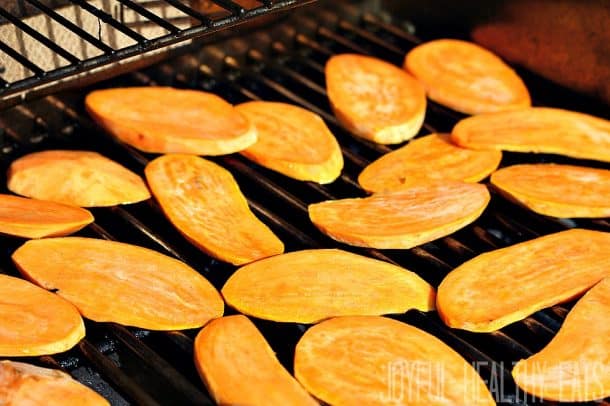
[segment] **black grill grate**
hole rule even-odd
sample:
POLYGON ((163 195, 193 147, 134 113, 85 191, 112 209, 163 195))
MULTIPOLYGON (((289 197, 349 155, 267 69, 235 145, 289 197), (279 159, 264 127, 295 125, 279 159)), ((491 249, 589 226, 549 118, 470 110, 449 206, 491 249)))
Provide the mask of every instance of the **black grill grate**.
MULTIPOLYGON (((0 66, 4 68, 0 75, 0 107, 17 103, 19 98, 7 98, 17 92, 26 92, 41 86, 84 72, 90 73, 94 69, 191 39, 209 35, 246 22, 264 15, 270 15, 310 3, 316 0, 254 0, 240 3, 232 0, 162 0, 112 0, 116 3, 112 12, 87 0, 69 0, 71 7, 77 8, 75 16, 86 14, 97 19, 98 29, 97 36, 90 33, 71 20, 39 0, 18 0, 22 7, 26 5, 48 17, 53 22, 45 22, 43 29, 33 26, 17 12, 4 7, 0 3, 0 24, 11 24, 15 27, 19 46, 12 45, 5 40, 0 40, 0 66), (87 57, 88 51, 83 51, 84 56, 80 56, 53 40, 57 32, 71 33, 84 42, 81 47, 92 47, 98 51, 95 56, 87 57), (32 58, 32 52, 39 47, 46 48, 51 54, 45 57, 68 61, 49 68, 40 66, 40 58, 32 58), (117 46, 111 33, 108 38, 102 38, 102 28, 123 34, 132 40, 129 44, 123 43, 117 46), (163 29, 161 34, 158 29, 152 37, 143 35, 140 29, 145 26, 163 29), (11 70, 24 69, 28 72, 24 77, 17 78, 11 70), (169 18, 158 15, 166 13, 168 9, 181 15, 169 18), (35 40, 33 45, 24 45, 24 36, 35 40), (134 13, 128 22, 124 17, 125 13, 134 13), (160 12, 151 12, 150 7, 160 8, 160 12), (18 63, 10 65, 9 60, 18 63)), ((35 94, 38 98, 43 94, 42 89, 37 89, 35 94)))
MULTIPOLYGON (((320 114, 340 141, 345 157, 345 168, 341 177, 331 185, 297 182, 258 166, 237 155, 211 158, 234 174, 255 213, 281 237, 288 250, 321 247, 338 247, 402 265, 414 271, 436 286, 453 267, 480 253, 574 226, 610 231, 609 220, 557 220, 536 215, 510 203, 494 193, 489 207, 476 222, 452 235, 410 250, 381 251, 348 247, 335 242, 318 232, 308 220, 306 205, 321 200, 363 195, 355 180, 362 167, 390 148, 354 138, 336 120, 330 111, 324 88, 323 66, 328 56, 338 52, 364 52, 400 64, 405 52, 421 41, 389 20, 350 8, 317 9, 315 16, 301 13, 291 20, 259 33, 205 48, 201 51, 96 85, 100 87, 159 84, 213 91, 233 103, 256 99, 286 101, 304 106, 320 114)), ((115 404, 212 404, 196 373, 192 359, 192 344, 196 331, 174 332, 152 332, 105 323, 87 322, 87 338, 67 353, 30 360, 35 363, 63 368, 82 381, 96 388, 115 404)), ((83 110, 83 99, 87 89, 48 97, 1 113, 2 163, 5 168, 14 158, 32 151, 52 148, 95 149, 141 174, 150 156, 116 142, 95 126, 83 110)), ((393 316, 432 333, 461 353, 469 361, 478 363, 482 376, 489 381, 501 404, 546 404, 518 392, 510 375, 511 363, 543 348, 560 326, 569 308, 570 304, 551 307, 492 334, 477 334, 447 329, 435 313, 428 314, 415 311, 393 316)), ((155 249, 185 261, 206 276, 219 289, 235 268, 210 258, 193 247, 168 223, 154 201, 134 205, 93 210, 97 222, 78 233, 85 236, 120 240, 155 249)), ((283 364, 291 371, 294 346, 308 326, 255 320, 283 364)), ((422 135, 435 131, 448 131, 461 115, 430 102, 422 135)), ((525 73, 537 104, 569 105, 574 99, 565 99, 561 91, 525 73)), ((608 164, 580 161, 551 156, 506 153, 502 166, 518 162, 560 161, 610 168, 608 164)), ((17 275, 8 257, 21 241, 5 237, 0 240, 0 271, 17 275)), ((580 107, 595 109, 596 105, 580 103, 580 107)))

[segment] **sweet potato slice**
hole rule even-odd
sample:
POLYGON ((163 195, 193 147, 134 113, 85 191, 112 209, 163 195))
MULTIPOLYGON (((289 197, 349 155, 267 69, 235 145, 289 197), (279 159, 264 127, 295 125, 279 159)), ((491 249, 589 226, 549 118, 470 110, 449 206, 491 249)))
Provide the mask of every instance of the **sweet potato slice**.
POLYGON ((338 120, 356 135, 381 144, 396 144, 409 139, 417 134, 423 123, 426 107, 425 91, 420 83, 403 70, 391 64, 375 58, 356 54, 342 54, 331 57, 326 64, 325 70, 327 93, 333 110, 338 120))
POLYGON ((113 322, 153 330, 174 330, 200 327, 211 319, 222 316, 224 304, 218 292, 205 278, 184 263, 151 250, 125 243, 96 239, 76 237, 64 237, 29 241, 15 251, 12 258, 22 274, 45 289, 55 289, 57 294, 75 305, 84 317, 98 322, 113 322))
POLYGON ((482 150, 502 150, 520 152, 530 152, 558 154, 576 158, 587 159, 610 162, 610 121, 581 113, 552 108, 536 107, 527 109, 481 115, 464 119, 458 122, 452 131, 451 141, 458 145, 467 148, 482 150))
POLYGON ((508 247, 482 254, 466 262, 449 273, 438 288, 437 307, 440 316, 448 326, 476 332, 491 332, 522 319, 539 310, 571 299, 580 295, 605 277, 610 275, 610 233, 580 229, 573 229, 544 236, 508 247))
POLYGON ((200 155, 219 155, 233 153, 244 149, 256 142, 256 132, 250 122, 221 97, 206 92, 194 90, 181 90, 168 87, 132 87, 100 90, 90 93, 86 99, 86 107, 92 117, 118 139, 142 151, 154 153, 190 153, 200 155))
POLYGON ((33 406, 37 405, 58 406, 110 406, 109 402, 90 388, 79 383, 66 374, 58 370, 43 368, 21 362, 5 361, 0 361, 0 404, 7 406, 33 406))
POLYGON ((263 336, 249 319, 241 314, 215 319, 202 329, 195 339, 195 363, 201 377, 218 405, 314 405, 318 404, 278 361, 273 351, 263 336))
POLYGON ((414 273, 395 265, 336 249, 314 249, 288 253, 259 261, 240 268, 228 280, 222 290, 226 303, 241 312, 259 318, 283 322, 314 323, 330 317, 349 315, 378 315, 404 312, 413 308, 425 311, 434 309, 435 291, 430 285, 414 273))
POLYGON ((256 128, 258 138, 256 143, 241 152, 244 156, 261 165, 298 180, 312 181, 324 184, 332 182, 340 175, 343 165, 343 159, 339 144, 324 122, 317 114, 296 106, 284 103, 275 102, 254 101, 237 105, 236 109, 250 120, 256 128))
POLYGON ((451 180, 469 182, 477 182, 483 179, 496 169, 502 159, 501 151, 476 151, 458 147, 450 142, 448 134, 432 134, 413 140, 407 145, 385 155, 368 165, 358 177, 358 181, 362 188, 369 192, 378 192, 416 186, 428 180, 451 180))
POLYGON ((413 326, 388 318, 373 316, 333 318, 312 327, 304 334, 296 346, 295 361, 295 376, 311 394, 329 404, 340 405, 496 405, 487 387, 471 365, 452 349, 437 338, 413 326))
POLYGON ((610 324, 607 319, 610 314, 610 278, 606 278, 586 293, 577 303, 567 316, 560 330, 550 343, 538 353, 516 364, 512 373, 516 383, 527 392, 541 398, 565 402, 592 401, 610 396, 610 324))
POLYGON ((85 330, 82 318, 75 307, 63 299, 22 279, 0 274, 0 335, 0 356, 32 356, 52 354, 66 351, 78 343, 85 335, 85 330))
POLYGON ((452 39, 440 39, 417 46, 407 54, 404 65, 407 70, 423 83, 429 98, 441 104, 463 113, 472 114, 510 110, 529 107, 531 103, 529 93, 520 77, 498 57, 489 51, 473 43, 452 39))
POLYGON ((233 176, 225 169, 214 163, 195 156, 172 154, 160 157, 149 163, 145 170, 146 177, 152 191, 168 218, 184 236, 199 248, 208 254, 223 261, 238 265, 281 253, 284 249, 283 244, 274 233, 251 212, 247 202, 233 176))
POLYGON ((51 150, 29 154, 11 163, 8 173, 8 188, 14 193, 32 198, 57 202, 75 206, 86 207, 111 206, 122 204, 136 203, 150 198, 150 194, 144 182, 139 176, 113 161, 95 152, 85 151, 51 150))
POLYGON ((544 164, 523 164, 504 168, 494 173, 491 177, 491 182, 505 194, 536 212, 545 215, 557 217, 610 217, 610 171, 606 170, 568 165, 544 164))
POLYGON ((94 221, 92 214, 87 210, 77 207, 46 201, 25 198, 0 193, 0 233, 25 238, 39 238, 53 236, 64 236, 77 231, 94 221))
POLYGON ((468 225, 479 217, 489 202, 490 194, 484 185, 450 181, 441 183, 433 182, 402 190, 378 193, 366 198, 354 198, 321 202, 309 205, 309 218, 321 231, 337 241, 356 246, 390 249, 410 248, 450 234, 468 225))

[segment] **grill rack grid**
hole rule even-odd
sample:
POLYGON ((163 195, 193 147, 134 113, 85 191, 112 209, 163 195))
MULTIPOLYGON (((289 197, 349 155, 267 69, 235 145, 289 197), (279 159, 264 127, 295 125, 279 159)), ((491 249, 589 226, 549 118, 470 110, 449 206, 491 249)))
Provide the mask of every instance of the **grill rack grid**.
POLYGON ((38 97, 45 94, 40 87, 82 73, 89 73, 99 68, 195 38, 211 35, 247 22, 265 15, 271 15, 305 5, 316 0, 258 0, 247 3, 230 0, 204 0, 207 6, 213 5, 223 11, 222 16, 212 17, 198 9, 197 5, 205 3, 198 0, 192 2, 183 0, 153 0, 145 2, 138 0, 116 0, 121 11, 125 9, 135 14, 138 21, 129 23, 87 0, 69 0, 70 4, 84 14, 97 18, 100 32, 103 26, 119 32, 132 40, 131 44, 116 48, 100 37, 100 33, 96 37, 40 0, 18 0, 39 11, 52 21, 52 27, 47 24, 48 32, 43 32, 29 24, 16 13, 0 5, 0 22, 13 25, 20 33, 35 41, 35 45, 50 51, 53 58, 59 57, 68 63, 48 69, 40 66, 40 62, 28 55, 34 50, 26 48, 18 49, 4 39, 0 39, 0 66, 3 70, 0 74, 0 106, 8 106, 20 102, 20 98, 7 97, 21 91, 25 99, 29 90, 38 97), (53 40, 53 33, 58 27, 75 35, 88 46, 100 51, 98 55, 82 58, 53 40), (188 24, 185 28, 175 24, 180 18, 164 18, 146 8, 158 4, 172 8, 181 13, 188 24), (6 65, 7 57, 16 62, 20 66, 30 72, 26 77, 12 80, 7 78, 6 65), (137 29, 145 25, 166 31, 149 39, 137 29))
MULTIPOLYGON (((318 233, 307 220, 306 207, 310 202, 363 194, 353 179, 365 164, 390 149, 354 138, 334 119, 326 103, 323 82, 323 62, 332 53, 364 51, 399 64, 405 52, 418 42, 412 35, 372 14, 365 13, 354 20, 337 18, 334 25, 321 25, 310 32, 294 32, 288 41, 275 39, 263 33, 266 42, 257 37, 255 47, 248 46, 245 55, 226 55, 227 44, 207 47, 200 55, 190 55, 179 61, 170 61, 99 85, 104 86, 160 84, 214 91, 234 103, 255 99, 289 101, 309 108, 321 114, 340 141, 346 160, 346 168, 340 179, 332 185, 296 182, 269 171, 235 155, 212 159, 234 173, 253 210, 281 236, 289 249, 336 246, 406 266, 436 285, 454 266, 482 252, 573 226, 610 230, 608 219, 563 221, 538 216, 512 204, 494 193, 491 204, 482 217, 470 226, 450 236, 410 250, 384 252, 343 246, 318 233)), ((65 354, 42 357, 31 362, 62 368, 99 390, 116 404, 212 404, 192 365, 192 342, 195 332, 152 332, 105 323, 87 323, 87 337, 74 349, 65 354)), ((5 138, 1 163, 5 167, 15 158, 31 151, 50 148, 82 148, 95 149, 140 173, 150 157, 114 141, 92 123, 85 113, 82 104, 83 92, 51 96, 0 115, 0 126, 5 138)), ((501 404, 528 404, 516 390, 510 376, 510 363, 542 348, 559 328, 570 305, 558 305, 491 334, 475 334, 447 329, 436 315, 412 311, 395 317, 432 333, 461 353, 469 361, 482 363, 481 373, 486 379, 505 382, 505 392, 501 404)), ((235 268, 207 257, 185 241, 164 218, 153 201, 135 205, 94 210, 96 223, 86 228, 81 235, 120 240, 152 248, 185 261, 206 276, 215 286, 220 287, 235 268)), ((257 324, 286 367, 291 369, 293 345, 307 328, 303 325, 274 323, 256 320, 257 324)), ((432 131, 448 131, 460 115, 430 102, 424 130, 419 135, 432 131)), ((0 271, 16 275, 8 255, 22 242, 15 239, 1 238, 0 271)), ((564 160, 558 157, 506 154, 501 165, 525 161, 564 160)), ((583 162, 588 164, 609 168, 606 164, 583 162)), ((298 16, 300 22, 312 17, 298 16)))

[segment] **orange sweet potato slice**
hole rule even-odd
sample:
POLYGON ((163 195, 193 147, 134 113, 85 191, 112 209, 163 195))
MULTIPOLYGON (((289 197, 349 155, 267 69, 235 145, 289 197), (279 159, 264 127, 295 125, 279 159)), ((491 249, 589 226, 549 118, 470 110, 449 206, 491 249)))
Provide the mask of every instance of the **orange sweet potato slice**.
POLYGON ((459 121, 453 129, 451 140, 458 145, 467 148, 482 150, 502 150, 520 152, 530 152, 558 154, 576 158, 596 160, 610 162, 610 121, 581 113, 552 108, 535 107, 527 109, 488 114, 471 117, 459 121))
POLYGON ((276 102, 253 101, 237 105, 236 109, 250 120, 256 128, 258 138, 256 143, 241 152, 244 156, 261 165, 298 180, 312 181, 324 184, 332 182, 340 175, 343 165, 343 159, 339 144, 324 122, 317 114, 296 106, 284 103, 276 102))
POLYGON ((470 364, 451 348, 435 337, 413 326, 388 318, 373 316, 336 317, 311 327, 302 337, 296 346, 295 361, 295 376, 311 394, 329 404, 340 405, 495 405, 493 398, 481 378, 470 364))
POLYGON ((441 183, 427 183, 407 189, 389 192, 378 193, 366 198, 354 198, 321 202, 309 206, 309 216, 312 222, 324 233, 336 240, 350 245, 386 249, 411 248, 450 234, 466 226, 478 218, 487 206, 490 198, 489 192, 484 185, 449 181, 441 183))
POLYGON ((195 156, 175 154, 170 154, 158 158, 149 163, 145 170, 146 177, 152 191, 167 217, 182 234, 200 249, 210 255, 223 261, 238 265, 281 253, 284 249, 283 244, 274 233, 251 212, 247 202, 233 176, 225 169, 214 163, 195 156))
POLYGON ((358 177, 358 181, 362 188, 369 192, 378 192, 416 186, 427 180, 451 180, 469 182, 478 182, 486 177, 497 168, 502 157, 501 151, 476 151, 458 147, 450 142, 448 134, 432 134, 413 140, 407 145, 385 155, 368 165, 358 177))
POLYGON ((85 151, 52 150, 29 154, 12 162, 8 172, 8 189, 17 194, 41 200, 46 200, 75 206, 86 207, 111 206, 139 202, 150 198, 150 194, 144 182, 139 176, 113 161, 95 152, 85 151))
POLYGON ((132 87, 100 90, 90 93, 86 99, 86 107, 92 117, 118 139, 142 151, 154 153, 190 153, 200 155, 219 155, 233 153, 247 148, 256 141, 256 132, 250 122, 221 97, 206 92, 194 90, 182 90, 166 87, 132 87))
POLYGON ((494 173, 491 177, 491 182, 504 193, 537 213, 557 217, 610 217, 610 171, 606 170, 568 165, 544 164, 523 164, 504 168, 494 173))
POLYGON ((314 405, 318 404, 278 361, 273 351, 263 336, 249 319, 241 314, 215 319, 202 329, 195 339, 195 363, 201 377, 218 405, 314 405))
POLYGON ((567 316, 560 330, 550 343, 538 353, 525 360, 518 361, 512 372, 516 382, 523 390, 540 398, 565 402, 592 401, 610 396, 610 324, 607 319, 610 314, 610 277, 600 282, 581 298, 567 316))
POLYGON ((473 114, 510 110, 529 107, 531 103, 528 91, 520 77, 498 57, 489 51, 473 43, 451 39, 440 39, 420 45, 411 50, 406 56, 404 66, 412 74, 423 84, 430 99, 462 113, 473 114))
POLYGON ((337 118, 341 122, 356 135, 381 144, 396 144, 409 139, 417 134, 423 123, 426 107, 425 91, 420 83, 403 70, 391 64, 375 58, 357 54, 342 54, 331 57, 326 64, 325 70, 327 93, 333 110, 337 118))
POLYGON ((573 229, 544 236, 508 247, 482 254, 466 262, 449 273, 438 288, 437 307, 440 316, 448 326, 476 332, 492 332, 521 319, 539 310, 571 299, 580 295, 605 277, 610 275, 610 258, 607 253, 610 246, 610 233, 580 229, 573 229))
POLYGON ((205 278, 184 263, 151 250, 125 243, 96 239, 76 237, 62 237, 29 241, 15 251, 12 258, 22 274, 42 287, 48 289, 57 289, 56 293, 75 305, 84 317, 98 322, 113 322, 153 330, 174 330, 200 327, 211 319, 222 316, 224 304, 218 292, 205 278))
POLYGON ((32 356, 52 354, 66 351, 78 343, 85 335, 85 330, 82 318, 75 307, 63 299, 27 281, 17 278, 0 274, 0 332, 0 356, 32 356))
POLYGON ((0 193, 0 233, 25 238, 39 238, 53 236, 64 236, 77 231, 94 221, 92 214, 87 210, 77 207, 46 201, 30 199, 0 193))
POLYGON ((395 265, 336 249, 314 249, 288 253, 259 261, 240 268, 228 280, 222 290, 226 303, 241 312, 259 318, 283 322, 314 323, 330 317, 349 315, 378 315, 405 312, 413 308, 425 311, 434 310, 435 292, 430 285, 414 273, 395 265))
POLYGON ((66 374, 58 370, 43 368, 21 362, 5 361, 0 361, 0 404, 8 406, 32 406, 36 405, 59 406, 110 406, 109 402, 90 388, 79 383, 66 374))

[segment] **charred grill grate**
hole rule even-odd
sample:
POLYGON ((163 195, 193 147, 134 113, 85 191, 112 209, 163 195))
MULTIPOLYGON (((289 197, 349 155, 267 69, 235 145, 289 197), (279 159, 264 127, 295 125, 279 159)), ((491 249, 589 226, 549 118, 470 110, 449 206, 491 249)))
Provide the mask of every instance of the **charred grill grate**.
MULTIPOLYGON (((297 182, 258 166, 237 155, 212 158, 234 174, 255 213, 281 237, 288 250, 321 247, 338 247, 399 264, 414 271, 436 286, 453 267, 480 253, 574 226, 610 231, 609 219, 589 220, 557 220, 533 214, 493 194, 490 206, 476 222, 452 235, 410 250, 382 251, 348 247, 332 241, 317 231, 307 218, 307 205, 321 200, 363 195, 356 182, 357 175, 367 163, 390 149, 354 138, 336 121, 329 108, 324 88, 323 66, 329 56, 338 52, 357 52, 371 54, 399 64, 406 52, 420 40, 387 19, 345 6, 338 9, 318 9, 311 15, 302 12, 286 22, 250 36, 207 47, 198 52, 96 85, 102 87, 157 84, 192 88, 215 92, 233 103, 256 99, 285 101, 304 106, 320 114, 340 141, 345 159, 345 168, 341 177, 331 185, 297 182)), ((213 404, 195 370, 192 359, 192 345, 196 331, 174 332, 153 332, 106 323, 87 322, 87 337, 75 348, 66 353, 29 360, 35 363, 63 368, 81 381, 97 389, 115 404, 213 404)), ((1 161, 4 168, 15 158, 32 151, 53 148, 89 149, 96 150, 140 173, 151 157, 114 141, 90 120, 83 108, 84 90, 47 97, 0 113, 1 161)), ((552 404, 532 399, 516 389, 510 375, 511 363, 542 349, 559 328, 569 308, 569 304, 546 309, 492 334, 477 334, 447 329, 437 315, 414 311, 394 316, 432 333, 455 349, 471 362, 476 362, 481 374, 489 383, 500 404, 552 404)), ((118 240, 152 248, 185 261, 206 276, 219 289, 235 268, 208 257, 189 244, 167 221, 153 200, 135 205, 92 210, 97 221, 78 234, 118 240)), ((255 320, 283 364, 291 371, 294 346, 308 326, 255 320)), ((597 112, 595 104, 583 104, 581 99, 565 98, 561 91, 536 78, 525 75, 537 103, 573 107, 572 102, 597 112)), ((435 131, 448 131, 461 115, 430 102, 422 135, 435 131)), ((610 168, 608 164, 539 155, 505 154, 501 165, 530 161, 551 160, 610 168)), ((9 256, 23 241, 4 237, 0 239, 0 272, 18 275, 9 256)), ((0 179, 2 192, 6 192, 4 179, 0 179)))

